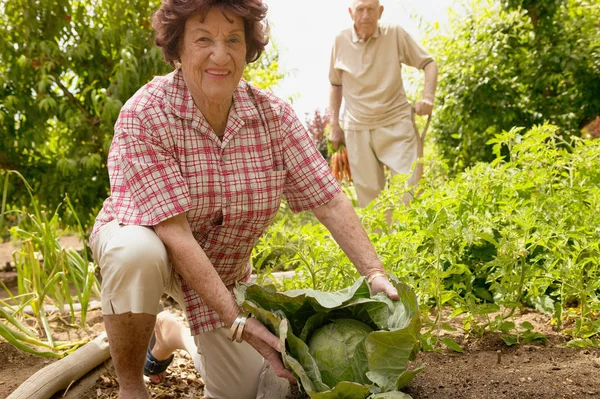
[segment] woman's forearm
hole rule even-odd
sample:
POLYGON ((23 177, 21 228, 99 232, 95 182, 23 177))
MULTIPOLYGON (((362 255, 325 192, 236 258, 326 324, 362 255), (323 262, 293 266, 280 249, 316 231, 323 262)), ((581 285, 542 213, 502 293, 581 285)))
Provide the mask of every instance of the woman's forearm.
POLYGON ((371 276, 377 273, 383 273, 385 270, 372 245, 352 205, 342 192, 326 204, 313 210, 313 212, 319 220, 331 232, 334 239, 346 254, 361 275, 366 276, 371 276))
POLYGON ((171 264, 186 282, 213 310, 217 312, 227 325, 231 325, 239 313, 239 309, 233 297, 223 282, 203 250, 194 238, 185 214, 180 214, 153 227, 155 231, 166 247, 171 264))

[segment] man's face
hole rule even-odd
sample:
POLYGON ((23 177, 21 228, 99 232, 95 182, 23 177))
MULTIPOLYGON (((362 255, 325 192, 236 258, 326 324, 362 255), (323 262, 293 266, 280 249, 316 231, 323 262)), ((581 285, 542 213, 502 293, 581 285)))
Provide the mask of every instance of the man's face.
POLYGON ((352 7, 348 9, 351 17, 354 22, 354 26, 360 38, 365 40, 372 36, 377 28, 379 20, 383 12, 383 6, 379 5, 379 0, 354 0, 352 7))

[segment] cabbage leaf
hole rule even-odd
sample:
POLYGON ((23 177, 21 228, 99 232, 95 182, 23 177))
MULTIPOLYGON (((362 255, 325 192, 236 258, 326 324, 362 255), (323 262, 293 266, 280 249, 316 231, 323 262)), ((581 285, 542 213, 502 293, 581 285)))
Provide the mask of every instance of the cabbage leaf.
POLYGON ((366 280, 362 277, 351 286, 337 292, 325 292, 309 289, 278 292, 273 285, 239 284, 234 291, 238 303, 250 312, 279 338, 284 349, 282 356, 284 365, 294 373, 306 393, 313 399, 405 399, 411 397, 399 390, 409 384, 422 368, 408 369, 409 361, 414 359, 417 351, 421 327, 417 299, 412 288, 390 276, 392 282, 398 291, 400 300, 392 300, 382 293, 371 296, 366 280), (365 352, 354 358, 366 363, 368 383, 361 383, 353 381, 342 381, 331 387, 323 381, 317 363, 310 353, 307 343, 314 331, 336 319, 354 319, 366 324, 375 330, 365 337, 365 352))

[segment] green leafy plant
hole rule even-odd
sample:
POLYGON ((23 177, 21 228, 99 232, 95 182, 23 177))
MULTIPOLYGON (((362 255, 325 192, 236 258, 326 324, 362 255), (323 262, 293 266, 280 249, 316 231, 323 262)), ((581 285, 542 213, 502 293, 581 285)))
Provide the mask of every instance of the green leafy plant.
POLYGON ((449 33, 431 29, 424 45, 431 51, 440 67, 440 79, 432 128, 436 146, 444 158, 451 162, 450 167, 455 174, 481 161, 492 162, 495 156, 485 142, 516 126, 529 128, 547 121, 561 128, 561 134, 579 136, 580 129, 600 114, 600 38, 589 33, 600 29, 600 3, 592 0, 514 0, 504 1, 476 0, 466 2, 460 10, 451 14, 449 33))
POLYGON ((528 322, 522 322, 519 329, 514 322, 504 321, 497 327, 505 334, 501 337, 506 345, 510 346, 522 343, 525 344, 539 342, 543 343, 547 341, 547 338, 542 334, 535 332, 532 324, 528 322))
MULTIPOLYGON (((26 186, 30 195, 32 213, 25 213, 22 224, 11 228, 11 235, 21 243, 21 249, 12 254, 17 272, 18 292, 14 295, 4 284, 0 282, 8 295, 8 300, 0 300, 0 317, 5 320, 0 323, 0 335, 13 345, 28 352, 45 356, 60 356, 82 344, 82 342, 55 342, 50 322, 50 317, 69 315, 70 320, 66 324, 75 325, 76 315, 80 316, 80 327, 85 326, 88 306, 92 295, 99 295, 94 263, 89 262, 86 249, 81 254, 74 250, 62 248, 58 240, 61 236, 60 221, 57 210, 50 215, 45 211, 41 210, 36 198, 24 178, 17 171, 8 171, 5 182, 6 186, 10 175, 16 175, 26 186), (35 323, 29 323, 30 316, 25 312, 26 307, 30 309, 35 323), (47 305, 54 306, 54 315, 48 314, 47 305), (50 349, 55 352, 43 352, 35 348, 40 347, 50 349), (25 320, 24 324, 19 319, 25 320)), ((65 206, 73 212, 75 211, 67 197, 65 206)), ((0 217, 4 218, 4 211, 0 217)))
POLYGON ((280 338, 284 364, 292 370, 310 397, 322 399, 343 397, 348 399, 405 398, 409 396, 399 391, 411 381, 422 368, 408 369, 409 360, 414 360, 419 340, 420 320, 416 296, 408 286, 393 278, 393 282, 400 296, 400 300, 392 300, 382 293, 371 296, 365 278, 360 278, 351 286, 333 293, 308 289, 277 292, 273 286, 241 285, 235 288, 236 300, 280 338), (323 369, 319 365, 325 366, 338 359, 345 357, 343 353, 351 335, 357 340, 353 345, 357 350, 352 359, 352 367, 356 372, 333 375, 331 369, 323 369), (344 338, 331 348, 324 347, 323 338, 332 336, 326 330, 332 322, 342 325, 361 322, 364 326, 360 336, 355 335, 356 328, 339 328, 335 331, 344 338))
MULTIPOLYGON (((600 305, 599 247, 600 237, 596 221, 600 206, 600 141, 564 137, 559 128, 545 123, 527 130, 517 128, 502 132, 488 142, 495 157, 492 162, 480 162, 453 177, 449 176, 447 165, 441 158, 430 157, 425 160, 426 172, 419 184, 422 194, 407 207, 399 204, 406 190, 406 176, 397 176, 377 200, 358 213, 386 269, 414 288, 418 297, 424 327, 421 343, 424 350, 448 349, 460 352, 460 344, 446 334, 451 324, 461 326, 466 337, 478 336, 491 332, 523 341, 542 342, 542 338, 518 324, 516 318, 522 311, 530 308, 551 316, 554 328, 563 333, 577 345, 593 345, 598 341, 600 305), (507 322, 520 326, 506 330, 507 322)), ((324 227, 310 214, 293 216, 284 209, 276 222, 258 242, 261 253, 284 249, 279 257, 272 257, 274 268, 283 263, 296 269, 295 279, 282 282, 283 289, 313 288, 328 292, 350 286, 357 277, 356 271, 324 227)))
POLYGON ((321 374, 322 381, 327 385, 332 387, 343 381, 351 381, 361 383, 368 383, 367 375, 368 365, 364 360, 366 352, 365 343, 368 336, 373 330, 370 326, 356 319, 333 319, 329 324, 322 326, 313 332, 307 343, 310 354, 314 359, 321 374))

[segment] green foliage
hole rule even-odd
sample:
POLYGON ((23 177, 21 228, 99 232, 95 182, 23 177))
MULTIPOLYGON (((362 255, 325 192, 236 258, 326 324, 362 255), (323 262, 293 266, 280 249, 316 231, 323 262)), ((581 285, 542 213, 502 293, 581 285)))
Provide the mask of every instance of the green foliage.
POLYGON ((314 359, 320 371, 323 382, 332 387, 343 381, 351 381, 361 383, 368 383, 369 381, 366 376, 368 369, 367 364, 360 361, 360 354, 364 352, 365 338, 374 330, 364 323, 354 319, 336 319, 314 331, 307 343, 311 355, 314 359))
POLYGON ((526 11, 534 28, 544 27, 552 24, 552 20, 559 8, 568 2, 564 0, 506 0, 504 3, 505 7, 511 10, 515 10, 522 9, 526 11))
MULTIPOLYGON (((161 75, 173 69, 164 62, 161 50, 153 45, 154 34, 151 27, 152 13, 160 6, 160 0, 134 0, 130 1, 106 0, 90 2, 40 0, 0 1, 0 169, 17 170, 25 176, 39 197, 42 206, 55 210, 67 192, 85 227, 91 223, 109 190, 106 160, 115 121, 124 102, 155 75, 161 75)), ((260 87, 271 87, 282 77, 278 69, 278 54, 275 47, 259 61, 249 66, 245 76, 260 87)), ((27 200, 26 186, 16 185, 8 191, 8 207, 21 207, 27 200)), ((70 225, 76 221, 65 219, 70 225)))
MULTIPOLYGON (((16 347, 28 352, 44 356, 54 357, 61 356, 79 346, 83 342, 55 342, 49 320, 51 316, 45 306, 52 305, 59 309, 58 316, 70 315, 70 324, 74 326, 76 314, 80 314, 80 327, 85 327, 88 305, 92 295, 99 295, 99 284, 95 275, 95 265, 89 261, 86 248, 81 254, 74 250, 62 248, 58 240, 62 233, 60 228, 61 220, 56 210, 51 216, 41 209, 27 182, 18 172, 12 171, 6 176, 5 188, 8 182, 8 176, 14 175, 22 181, 27 189, 32 202, 29 207, 33 213, 24 215, 20 224, 10 229, 12 237, 21 243, 21 249, 12 254, 17 272, 18 292, 14 294, 0 281, 8 296, 8 300, 0 300, 0 335, 16 347), (30 309, 37 331, 30 328, 28 323, 23 323, 19 320, 32 318, 25 311, 26 307, 30 309), (76 309, 76 304, 80 304, 82 309, 76 309), (44 352, 39 347, 52 350, 44 352)), ((67 198, 66 208, 74 212, 72 205, 67 198)), ((81 225, 79 225, 80 236, 84 235, 81 225)), ((5 217, 3 209, 0 218, 5 217)))
POLYGON ((347 288, 331 293, 309 289, 279 292, 272 286, 248 285, 238 285, 234 292, 238 303, 248 310, 280 339, 284 364, 292 370, 305 391, 312 399, 333 399, 337 398, 360 399, 382 397, 404 397, 398 390, 408 384, 422 368, 407 370, 408 361, 414 360, 420 333, 420 320, 417 299, 412 289, 392 277, 392 281, 398 292, 400 300, 391 300, 383 292, 372 296, 364 278, 360 278, 347 288), (343 359, 344 365, 338 364, 334 371, 331 366, 335 359, 343 359), (322 331, 333 323, 340 325, 328 331, 322 331), (325 342, 327 337, 344 342, 325 342), (326 347, 329 343, 334 347, 330 353, 326 347), (388 393, 388 396, 376 396, 380 393, 388 393), (355 331, 362 324, 360 332, 355 331), (352 371, 345 368, 349 365, 352 371))
POLYGON ((270 89, 277 85, 279 82, 285 75, 279 68, 279 51, 276 44, 271 44, 256 62, 249 64, 244 71, 243 78, 254 86, 264 89, 270 89))
MULTIPOLYGON (((16 0, 4 2, 0 32, 0 117, 1 121, 0 164, 1 168, 18 170, 26 177, 43 204, 53 209, 63 200, 65 193, 69 194, 77 211, 88 221, 107 193, 106 154, 112 138, 113 126, 121 106, 136 90, 153 76, 168 70, 160 51, 152 46, 151 16, 159 1, 140 0, 125 2, 108 0, 89 3, 76 1, 68 2, 16 0)), ((22 185, 11 190, 10 203, 21 205, 27 196, 22 185)))
MULTIPOLYGON (((504 132, 490 142, 495 159, 492 163, 479 163, 449 180, 445 162, 435 158, 426 160, 426 173, 420 183, 423 192, 408 208, 398 203, 407 189, 401 176, 368 207, 358 212, 385 267, 415 289, 425 314, 433 315, 423 336, 423 348, 432 349, 441 343, 453 350, 460 350, 451 340, 440 338, 440 332, 448 328, 439 309, 451 308, 451 319, 460 316, 467 334, 480 335, 487 331, 500 331, 510 340, 533 342, 544 339, 526 328, 507 325, 517 310, 527 306, 552 315, 556 328, 574 338, 593 339, 600 331, 597 315, 600 310, 600 245, 600 232, 597 228, 597 216, 600 211, 600 142, 573 138, 566 142, 557 127, 542 124, 524 133, 520 128, 504 132), (393 223, 389 226, 385 214, 392 212, 393 223)), ((260 242, 261 254, 267 253, 271 241, 287 249, 285 260, 297 262, 297 278, 282 282, 285 288, 308 287, 332 291, 352 284, 357 274, 347 258, 315 219, 303 215, 300 222, 282 218, 260 242)))
POLYGON ((316 290, 333 291, 351 284, 356 280, 358 274, 342 251, 337 246, 333 246, 329 231, 309 212, 294 215, 284 202, 276 219, 268 230, 259 240, 253 251, 252 263, 258 275, 257 282, 263 284, 273 271, 292 269, 301 277, 285 281, 285 288, 290 289, 311 287, 316 290))
MULTIPOLYGON (((598 162, 600 143, 583 141, 576 138, 565 142, 556 127, 544 125, 532 129, 523 135, 519 128, 505 132, 490 141, 496 158, 491 164, 480 163, 442 185, 425 177, 423 195, 408 209, 394 208, 394 216, 399 223, 378 244, 390 268, 416 285, 423 301, 439 308, 445 305, 454 307, 454 315, 463 314, 465 330, 480 335, 486 328, 499 331, 502 322, 513 315, 516 309, 528 306, 553 315, 556 326, 572 337, 590 337, 600 332, 594 316, 600 307, 598 274, 599 234, 594 221, 600 206, 600 174, 594 165, 598 162), (564 312, 573 306, 580 310, 566 318, 564 312), (562 324, 569 320, 569 329, 562 324), (508 148, 507 157, 501 154, 508 148)), ((391 190, 377 206, 391 207, 402 187, 391 190)))
POLYGON ((435 114, 432 126, 436 143, 443 156, 451 163, 453 172, 461 171, 479 161, 490 161, 495 158, 485 143, 496 135, 515 126, 529 127, 547 121, 560 127, 563 135, 579 135, 582 127, 600 114, 600 38, 592 33, 600 30, 600 3, 592 0, 510 0, 502 5, 490 0, 475 0, 465 14, 457 13, 451 21, 452 33, 445 37, 436 31, 430 32, 430 39, 426 44, 440 66, 440 79, 435 114))
POLYGON ((524 344, 535 343, 544 343, 548 340, 544 335, 534 331, 534 326, 528 322, 521 323, 521 328, 517 328, 514 322, 510 321, 503 321, 497 328, 504 333, 502 339, 507 346, 510 346, 522 343, 524 344))

